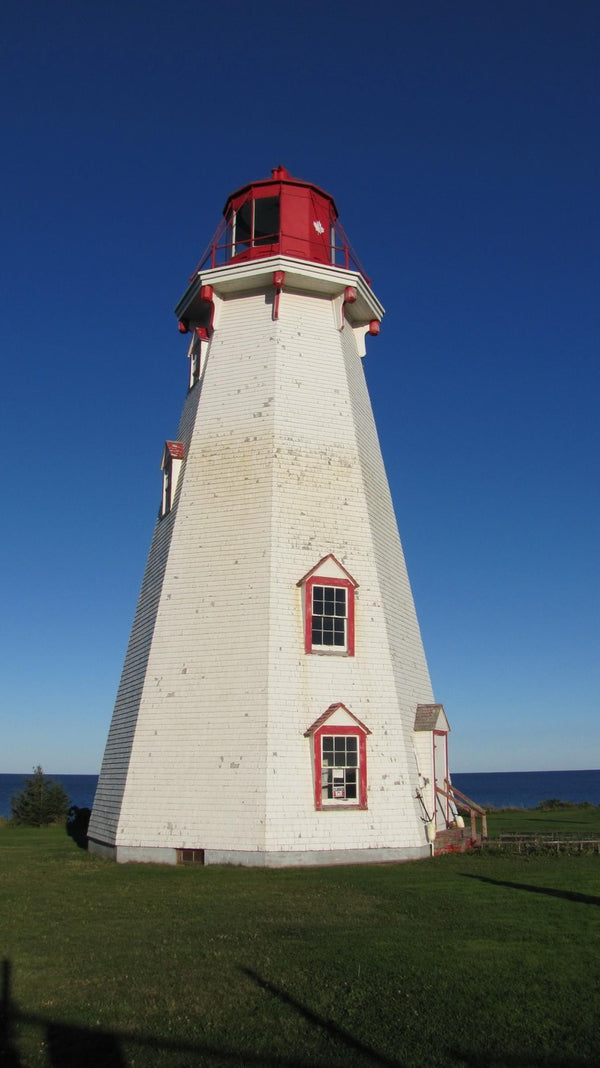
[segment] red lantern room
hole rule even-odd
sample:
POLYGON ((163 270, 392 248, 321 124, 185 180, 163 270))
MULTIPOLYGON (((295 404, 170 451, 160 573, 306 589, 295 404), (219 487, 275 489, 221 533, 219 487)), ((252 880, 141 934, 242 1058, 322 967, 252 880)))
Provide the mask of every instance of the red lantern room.
POLYGON ((315 185, 292 177, 283 166, 272 169, 272 177, 247 184, 228 196, 223 213, 225 217, 198 268, 251 261, 279 254, 317 263, 335 265, 360 272, 369 281, 357 259, 338 220, 338 213, 333 197, 315 185))
POLYGON ((335 244, 335 224, 338 214, 333 198, 315 186, 292 178, 286 169, 281 166, 272 170, 272 178, 246 185, 229 197, 224 210, 227 238, 231 259, 237 262, 259 258, 277 253, 320 263, 332 263, 332 249, 335 244))

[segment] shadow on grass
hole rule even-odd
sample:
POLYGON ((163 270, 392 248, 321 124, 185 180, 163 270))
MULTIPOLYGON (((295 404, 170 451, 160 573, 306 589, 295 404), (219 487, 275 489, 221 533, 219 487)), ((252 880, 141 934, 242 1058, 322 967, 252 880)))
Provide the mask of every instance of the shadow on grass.
POLYGON ((390 1059, 380 1054, 354 1037, 331 1021, 316 1014, 296 1000, 283 990, 263 978, 249 968, 241 967, 241 972, 255 982, 258 986, 271 994, 285 1004, 289 1006, 311 1023, 323 1029, 333 1039, 338 1041, 367 1058, 371 1064, 384 1066, 384 1068, 404 1068, 400 1061, 390 1059))
POLYGON ((484 883, 550 896, 585 904, 600 906, 600 897, 567 890, 563 890, 555 888, 537 886, 533 885, 495 879, 486 876, 469 873, 461 873, 462 877, 477 880, 484 883))
POLYGON ((448 1049, 447 1055, 466 1068, 595 1068, 597 1061, 592 1062, 590 1059, 574 1058, 537 1057, 501 1054, 474 1054, 457 1049, 448 1049))
MULTIPOLYGON (((244 1050, 240 1051, 212 1047, 202 1043, 161 1039, 157 1036, 78 1027, 37 1014, 21 1012, 11 996, 11 963, 5 959, 2 963, 2 993, 0 1003, 0 1063, 3 1068, 24 1068, 25 1063, 19 1056, 17 1034, 18 1024, 34 1025, 40 1029, 43 1039, 40 1043, 40 1063, 55 1068, 126 1068, 128 1062, 124 1051, 126 1047, 135 1047, 135 1062, 145 1064, 145 1051, 173 1054, 176 1064, 207 1066, 211 1064, 255 1068, 311 1068, 310 1062, 293 1057, 271 1056, 244 1050)), ((246 969, 241 969, 253 981, 276 996, 348 1048, 361 1053, 368 1063, 386 1068, 404 1068, 399 1062, 384 1058, 328 1021, 323 1020, 285 993, 246 969)))
MULTIPOLYGON (((53 1068, 126 1068, 129 1063, 146 1063, 146 1057, 150 1052, 173 1056, 173 1063, 190 1067, 217 1065, 233 1068, 314 1068, 314 1063, 294 1057, 281 1057, 212 1047, 202 1043, 167 1040, 152 1035, 107 1031, 97 1028, 84 1028, 53 1020, 43 1015, 21 1012, 12 999, 10 990, 11 968, 9 960, 2 961, 2 992, 0 1002, 0 1065, 4 1068, 24 1068, 28 1062, 20 1059, 16 1032, 20 1023, 40 1028, 39 1064, 53 1068), (133 1056, 130 1062, 126 1050, 133 1056)), ((257 985, 329 1035, 340 1047, 338 1057, 330 1060, 330 1064, 357 1064, 353 1054, 366 1064, 388 1068, 405 1068, 400 1061, 389 1059, 358 1040, 332 1022, 319 1016, 285 992, 249 969, 241 968, 242 972, 257 985)), ((479 1054, 455 1048, 440 1049, 437 1054, 444 1052, 448 1064, 460 1065, 464 1068, 590 1068, 598 1063, 587 1058, 541 1057, 506 1055, 501 1052, 479 1054)))

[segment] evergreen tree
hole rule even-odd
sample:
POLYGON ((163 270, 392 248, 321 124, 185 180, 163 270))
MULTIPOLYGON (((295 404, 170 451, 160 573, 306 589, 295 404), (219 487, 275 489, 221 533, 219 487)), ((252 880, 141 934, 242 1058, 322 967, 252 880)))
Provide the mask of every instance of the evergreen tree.
POLYGON ((42 767, 38 765, 33 771, 33 775, 26 778, 25 785, 22 791, 11 798, 11 809, 13 821, 19 824, 38 827, 65 819, 69 803, 69 799, 62 785, 44 776, 42 767))

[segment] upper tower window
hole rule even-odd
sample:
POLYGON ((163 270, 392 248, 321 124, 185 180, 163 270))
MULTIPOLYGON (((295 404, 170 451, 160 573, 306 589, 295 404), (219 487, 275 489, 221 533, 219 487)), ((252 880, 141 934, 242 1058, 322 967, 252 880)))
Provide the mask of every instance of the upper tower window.
POLYGON ((347 650, 348 640, 348 607, 347 589, 345 585, 331 585, 332 580, 324 580, 327 584, 316 583, 311 584, 312 603, 310 607, 311 617, 311 641, 312 649, 324 649, 335 648, 339 650, 347 650))
POLYGON ((354 606, 357 583, 332 554, 324 558, 299 581, 298 586, 302 588, 305 644, 305 652, 354 656, 354 606))
POLYGON ((208 329, 204 327, 196 327, 193 332, 192 337, 188 351, 189 367, 189 388, 191 389, 202 376, 205 369, 209 339, 208 329))
POLYGON ((163 483, 161 505, 158 517, 162 518, 170 512, 173 505, 178 484, 184 452, 184 445, 180 442, 166 441, 161 464, 163 475, 163 483))

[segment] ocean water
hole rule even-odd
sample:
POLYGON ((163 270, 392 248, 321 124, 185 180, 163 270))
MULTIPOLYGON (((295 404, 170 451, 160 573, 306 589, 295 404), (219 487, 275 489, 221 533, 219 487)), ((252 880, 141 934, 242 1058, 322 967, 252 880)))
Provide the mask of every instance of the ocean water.
MULTIPOLYGON (((550 798, 581 803, 587 801, 595 805, 600 805, 600 770, 580 770, 574 771, 471 773, 452 773, 453 784, 470 799, 484 806, 531 808, 550 798)), ((98 775, 57 775, 48 776, 62 783, 72 803, 80 807, 92 808, 98 775)), ((10 817, 10 798, 24 787, 26 774, 0 774, 0 816, 10 817)))
POLYGON ((587 801, 595 805, 600 805, 600 770, 578 770, 574 771, 551 771, 476 773, 452 773, 452 784, 471 799, 484 806, 533 808, 543 801, 554 799, 582 803, 587 801))
MULTIPOLYGON (((98 775, 89 775, 58 774, 45 776, 62 784, 72 804, 81 807, 92 808, 98 779, 98 775)), ((12 797, 23 789, 28 773, 21 774, 0 774, 0 815, 8 819, 11 814, 10 802, 12 797)))

